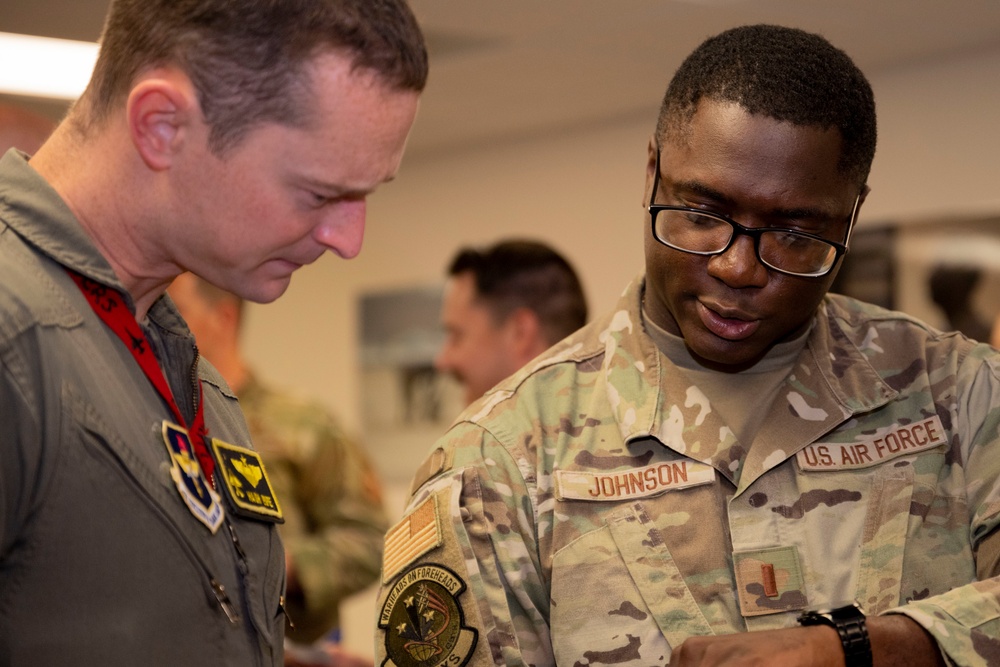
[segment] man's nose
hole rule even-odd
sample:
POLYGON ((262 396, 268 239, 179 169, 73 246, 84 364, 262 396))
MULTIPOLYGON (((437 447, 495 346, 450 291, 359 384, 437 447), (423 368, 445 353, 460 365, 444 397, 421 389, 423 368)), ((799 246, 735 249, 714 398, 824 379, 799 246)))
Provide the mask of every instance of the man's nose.
POLYGON ((360 253, 363 241, 366 218, 366 208, 367 204, 364 198, 345 200, 337 203, 330 211, 327 218, 322 221, 316 231, 316 238, 318 242, 335 252, 344 259, 352 259, 360 253))
POLYGON ((710 256, 708 264, 708 273, 733 288, 752 287, 762 287, 767 283, 768 271, 757 256, 755 245, 755 239, 750 236, 741 234, 736 237, 726 251, 718 255, 710 256))

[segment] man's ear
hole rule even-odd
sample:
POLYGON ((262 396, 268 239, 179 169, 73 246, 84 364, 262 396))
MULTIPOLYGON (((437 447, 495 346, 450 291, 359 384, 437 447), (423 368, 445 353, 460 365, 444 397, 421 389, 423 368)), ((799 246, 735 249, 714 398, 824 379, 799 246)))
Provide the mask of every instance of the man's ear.
POLYGON ((650 138, 648 146, 648 153, 645 184, 643 195, 643 200, 641 204, 644 208, 650 203, 651 191, 654 173, 657 165, 657 158, 658 144, 656 135, 654 133, 650 138))
POLYGON ((520 364, 526 363, 548 347, 542 335, 540 320, 535 312, 529 308, 521 307, 516 309, 509 314, 505 325, 508 331, 508 335, 514 352, 517 356, 520 364))
POLYGON ((143 162, 151 169, 157 171, 169 168, 176 154, 190 134, 193 123, 201 116, 195 89, 188 78, 178 70, 162 69, 148 73, 132 88, 127 99, 126 112, 131 140, 143 162))
POLYGON ((871 189, 869 185, 865 184, 862 188, 859 198, 858 203, 859 212, 861 207, 870 193, 871 189))

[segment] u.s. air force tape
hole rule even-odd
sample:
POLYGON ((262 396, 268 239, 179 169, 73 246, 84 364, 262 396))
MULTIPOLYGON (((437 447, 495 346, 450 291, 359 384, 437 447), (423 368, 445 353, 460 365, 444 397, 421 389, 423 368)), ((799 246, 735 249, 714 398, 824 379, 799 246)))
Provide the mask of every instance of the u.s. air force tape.
POLYGON ((250 449, 237 446, 213 438, 211 442, 223 484, 223 488, 231 509, 235 514, 254 520, 283 523, 284 518, 263 463, 258 453, 250 449))
POLYGON ((444 566, 435 564, 420 564, 404 572, 389 592, 379 617, 379 628, 383 630, 387 659, 382 663, 386 667, 435 667, 441 665, 461 667, 468 662, 476 645, 478 630, 464 626, 464 614, 458 598, 467 587, 459 576, 444 566))
POLYGON ((811 444, 795 454, 800 470, 811 472, 834 471, 865 468, 881 464, 892 459, 913 455, 948 444, 948 434, 939 417, 935 415, 928 418, 906 424, 894 424, 866 439, 842 443, 832 442, 819 442, 811 444))

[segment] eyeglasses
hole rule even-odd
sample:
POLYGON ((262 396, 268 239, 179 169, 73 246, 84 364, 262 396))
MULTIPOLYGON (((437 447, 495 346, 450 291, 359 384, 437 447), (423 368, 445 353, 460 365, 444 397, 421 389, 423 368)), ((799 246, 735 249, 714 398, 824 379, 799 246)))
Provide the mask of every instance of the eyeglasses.
POLYGON ((807 232, 774 227, 756 228, 746 227, 723 215, 688 207, 655 204, 660 171, 658 150, 652 191, 649 207, 653 237, 659 242, 674 249, 695 255, 718 255, 726 252, 740 235, 750 236, 754 241, 756 257, 764 266, 784 274, 803 277, 820 277, 829 273, 848 248, 847 243, 854 225, 860 200, 860 193, 854 203, 844 243, 838 243, 807 232))

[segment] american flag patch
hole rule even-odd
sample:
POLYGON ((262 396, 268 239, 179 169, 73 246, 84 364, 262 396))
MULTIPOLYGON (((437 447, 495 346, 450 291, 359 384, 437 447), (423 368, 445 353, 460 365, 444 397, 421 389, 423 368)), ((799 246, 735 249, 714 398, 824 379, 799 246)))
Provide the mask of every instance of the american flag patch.
POLYGON ((442 544, 437 507, 436 496, 430 496, 387 532, 384 547, 382 573, 383 584, 388 582, 417 558, 442 544))

